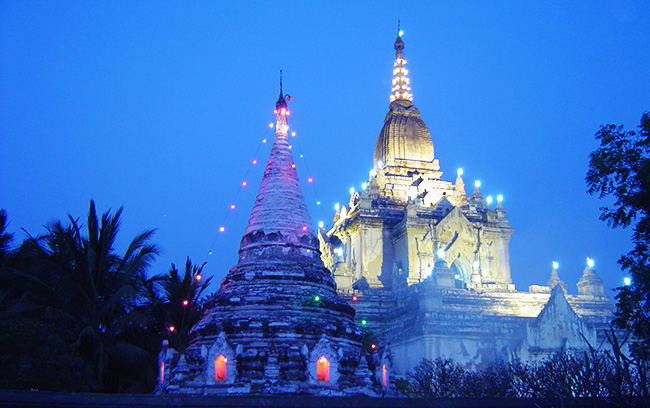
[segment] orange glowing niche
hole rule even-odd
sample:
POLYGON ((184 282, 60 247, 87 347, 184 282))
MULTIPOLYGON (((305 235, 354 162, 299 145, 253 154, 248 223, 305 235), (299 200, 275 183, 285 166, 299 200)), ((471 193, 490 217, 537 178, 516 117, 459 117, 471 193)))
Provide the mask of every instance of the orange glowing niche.
POLYGON ((387 375, 387 368, 386 364, 383 364, 382 369, 382 381, 383 387, 387 387, 388 386, 387 375))
POLYGON ((317 360, 317 381, 322 382, 329 382, 330 372, 330 364, 326 357, 322 356, 317 360))
POLYGON ((215 359, 214 366, 214 381, 226 381, 227 365, 227 358, 221 354, 215 359))

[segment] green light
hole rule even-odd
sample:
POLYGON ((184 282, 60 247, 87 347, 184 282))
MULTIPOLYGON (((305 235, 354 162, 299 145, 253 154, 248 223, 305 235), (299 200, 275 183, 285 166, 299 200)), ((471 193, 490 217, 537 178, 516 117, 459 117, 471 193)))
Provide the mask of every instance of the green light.
POLYGON ((320 296, 316 295, 315 297, 314 295, 314 301, 316 301, 316 302, 320 301, 320 296))
POLYGON ((319 201, 316 202, 317 205, 321 205, 321 202, 319 201))
POLYGON ((361 325, 366 325, 367 321, 364 319, 365 320, 361 320, 361 325))

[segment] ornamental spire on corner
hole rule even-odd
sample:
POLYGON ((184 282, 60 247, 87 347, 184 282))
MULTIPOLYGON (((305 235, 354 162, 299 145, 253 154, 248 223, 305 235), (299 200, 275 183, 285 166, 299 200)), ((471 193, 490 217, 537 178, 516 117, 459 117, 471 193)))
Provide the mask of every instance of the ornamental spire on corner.
POLYGON ((406 61, 403 57, 404 42, 402 40, 403 31, 400 28, 400 24, 398 20, 398 35, 394 44, 396 60, 394 64, 394 68, 393 73, 394 77, 392 81, 393 86, 390 101, 403 100, 412 102, 413 98, 410 92, 411 89, 409 85, 410 81, 407 75, 409 71, 405 69, 406 61))

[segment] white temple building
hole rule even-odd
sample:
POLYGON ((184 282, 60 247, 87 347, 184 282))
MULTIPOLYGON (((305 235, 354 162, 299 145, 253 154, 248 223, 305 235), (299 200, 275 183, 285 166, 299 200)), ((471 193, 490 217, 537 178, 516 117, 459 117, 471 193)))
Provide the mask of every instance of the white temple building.
POLYGON ((555 262, 547 284, 531 286, 526 292, 516 290, 512 282, 509 259, 509 243, 513 232, 500 196, 493 202, 481 194, 480 183, 476 182, 470 196, 466 192, 461 169, 453 182, 443 179, 430 132, 413 102, 404 55, 404 43, 399 33, 396 41, 393 85, 389 108, 375 145, 373 158, 374 166, 363 191, 352 191, 348 204, 337 209, 331 230, 319 232, 320 246, 325 266, 331 270, 337 284, 339 296, 346 298, 357 311, 356 320, 388 343, 396 375, 404 374, 424 358, 452 358, 468 368, 481 368, 496 360, 518 358, 528 361, 544 358, 561 349, 587 349, 590 344, 595 347, 606 347, 605 334, 613 317, 613 305, 604 293, 603 283, 593 270, 593 261, 589 260, 577 285, 577 294, 570 294, 567 286, 559 277, 555 262))

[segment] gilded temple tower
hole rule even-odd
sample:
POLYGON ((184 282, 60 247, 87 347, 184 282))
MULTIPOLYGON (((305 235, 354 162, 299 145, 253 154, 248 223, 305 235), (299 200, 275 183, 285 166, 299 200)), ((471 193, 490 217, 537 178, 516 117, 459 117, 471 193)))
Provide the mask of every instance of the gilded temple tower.
POLYGON ((507 291, 514 290, 510 276, 508 245, 512 232, 500 199, 492 209, 490 202, 486 204, 477 184, 471 197, 467 197, 461 169, 453 183, 443 180, 439 162, 434 155, 434 146, 430 132, 413 102, 404 53, 405 46, 400 31, 394 44, 395 58, 389 108, 375 145, 372 169, 365 189, 351 194, 349 204, 336 213, 333 227, 327 232, 321 231, 321 245, 327 265, 331 268, 340 290, 350 290, 356 288, 392 288, 414 284, 430 278, 442 287, 473 288, 507 291))

